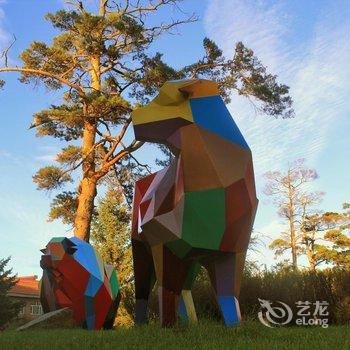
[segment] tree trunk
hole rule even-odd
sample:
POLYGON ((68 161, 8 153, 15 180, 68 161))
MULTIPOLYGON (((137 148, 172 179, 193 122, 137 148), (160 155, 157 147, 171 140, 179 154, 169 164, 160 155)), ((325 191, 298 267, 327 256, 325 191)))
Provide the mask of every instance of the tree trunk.
POLYGON ((311 271, 315 271, 316 267, 316 262, 312 246, 310 246, 306 248, 306 253, 309 265, 309 270, 311 271))
POLYGON ((94 207, 94 199, 97 193, 97 181, 94 176, 95 172, 95 153, 94 148, 96 132, 96 123, 86 120, 84 126, 82 152, 82 156, 84 160, 82 165, 83 171, 83 178, 79 186, 78 201, 78 205, 74 227, 74 235, 79 238, 88 241, 90 236, 90 228, 94 207))
POLYGON ((297 270, 298 266, 297 261, 297 250, 296 243, 295 230, 294 225, 291 225, 291 242, 292 260, 292 266, 294 270, 297 270))
POLYGON ((316 265, 315 252, 315 231, 314 231, 307 247, 306 246, 307 252, 307 256, 309 264, 309 270, 311 271, 315 271, 316 269, 316 265))
POLYGON ((316 263, 314 259, 312 258, 310 259, 309 260, 309 270, 311 271, 315 271, 316 269, 316 263))
MULTIPOLYGON (((82 166, 83 170, 83 178, 80 184, 78 199, 78 207, 75 220, 74 229, 74 235, 79 238, 88 241, 90 237, 90 230, 94 207, 94 200, 97 194, 97 179, 95 171, 96 170, 95 155, 95 146, 96 132, 97 128, 95 119, 89 118, 88 107, 86 104, 84 107, 84 114, 85 118, 84 127, 82 149, 82 154, 83 162, 82 166)), ((101 87, 101 66, 100 57, 98 54, 90 57, 90 69, 91 87, 94 92, 100 91, 101 87)), ((99 5, 99 15, 104 17, 106 13, 107 0, 100 0, 99 5)))
POLYGON ((291 244, 292 262, 292 266, 295 271, 298 267, 297 262, 297 248, 296 235, 294 222, 295 212, 293 196, 294 196, 294 192, 292 188, 291 181, 291 176, 289 170, 288 173, 288 183, 289 215, 290 237, 291 244))
MULTIPOLYGON (((88 107, 86 104, 84 107, 84 114, 85 116, 82 149, 82 155, 83 161, 82 165, 83 171, 83 178, 81 182, 78 197, 78 207, 75 220, 74 229, 74 235, 79 238, 88 241, 90 237, 90 229, 94 207, 94 200, 97 194, 97 180, 95 172, 96 168, 95 159, 95 148, 96 130, 97 128, 95 119, 89 118, 88 107)), ((91 81, 91 86, 94 91, 100 91, 100 56, 95 56, 91 58, 91 67, 90 71, 91 81)))
POLYGON ((92 178, 85 177, 81 182, 80 187, 80 191, 78 199, 78 208, 76 214, 74 235, 79 238, 83 240, 89 241, 90 233, 90 228, 94 207, 94 199, 97 193, 96 186, 96 180, 92 178))

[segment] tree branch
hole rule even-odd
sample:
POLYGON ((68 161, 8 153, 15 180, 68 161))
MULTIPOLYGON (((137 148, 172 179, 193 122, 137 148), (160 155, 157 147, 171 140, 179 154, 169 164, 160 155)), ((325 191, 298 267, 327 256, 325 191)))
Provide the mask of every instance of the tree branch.
POLYGON ((111 148, 105 156, 103 160, 105 163, 108 162, 109 157, 113 155, 114 152, 124 136, 131 122, 131 118, 128 118, 123 127, 120 133, 116 139, 115 140, 112 147, 111 148))
POLYGON ((14 39, 12 43, 4 50, 1 56, 1 58, 4 58, 5 60, 5 67, 9 66, 8 65, 8 54, 10 50, 15 43, 17 39, 14 33, 13 35, 13 39, 14 39))
POLYGON ((130 157, 135 161, 138 166, 145 168, 148 173, 151 174, 152 172, 150 166, 149 166, 146 164, 140 163, 134 155, 131 154, 133 153, 130 153, 130 157))
POLYGON ((124 13, 129 15, 133 13, 137 12, 140 14, 144 13, 145 12, 150 12, 157 11, 160 7, 171 4, 175 5, 176 4, 176 0, 159 0, 156 4, 142 7, 143 6, 137 6, 129 10, 128 9, 129 5, 129 1, 125 1, 127 2, 127 5, 124 10, 125 11, 124 13))
POLYGON ((111 167, 112 167, 119 161, 127 155, 132 153, 139 149, 142 145, 143 146, 144 142, 134 140, 129 146, 122 150, 117 154, 108 162, 103 165, 100 170, 95 173, 94 176, 96 180, 98 180, 106 174, 107 174, 111 167))
POLYGON ((3 67, 5 68, 0 68, 0 73, 3 72, 17 72, 43 76, 54 79, 62 83, 63 84, 68 86, 78 91, 78 92, 80 96, 84 95, 84 91, 82 87, 76 84, 72 83, 68 80, 60 76, 38 69, 25 68, 15 67, 3 67))

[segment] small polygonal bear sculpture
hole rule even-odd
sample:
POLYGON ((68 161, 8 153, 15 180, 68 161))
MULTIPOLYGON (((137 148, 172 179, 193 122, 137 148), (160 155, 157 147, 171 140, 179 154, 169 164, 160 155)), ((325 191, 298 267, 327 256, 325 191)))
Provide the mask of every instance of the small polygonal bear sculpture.
POLYGON ((120 298, 120 290, 116 272, 113 266, 104 264, 98 252, 88 243, 75 237, 69 238, 61 237, 52 238, 42 251, 44 255, 42 255, 40 264, 43 270, 43 276, 41 282, 41 290, 40 297, 44 312, 48 312, 67 307, 72 309, 75 322, 77 325, 87 329, 107 329, 112 328, 119 304, 120 298))

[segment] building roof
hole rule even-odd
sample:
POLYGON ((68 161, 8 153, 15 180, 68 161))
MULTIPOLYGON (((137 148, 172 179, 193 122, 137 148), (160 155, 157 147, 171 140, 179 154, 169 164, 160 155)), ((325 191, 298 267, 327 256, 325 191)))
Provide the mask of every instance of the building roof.
POLYGON ((9 296, 26 297, 35 297, 39 298, 40 294, 39 287, 39 281, 37 280, 37 276, 33 275, 35 276, 22 276, 18 277, 18 281, 16 285, 12 287, 8 294, 9 296))

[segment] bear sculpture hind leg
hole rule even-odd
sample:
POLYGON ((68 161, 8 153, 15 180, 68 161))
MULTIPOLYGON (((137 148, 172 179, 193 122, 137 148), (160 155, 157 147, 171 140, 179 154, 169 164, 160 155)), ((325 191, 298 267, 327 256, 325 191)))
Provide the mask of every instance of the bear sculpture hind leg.
POLYGON ((245 258, 245 253, 224 253, 213 260, 203 262, 207 270, 216 295, 217 301, 223 317, 224 321, 227 326, 234 326, 239 324, 241 317, 238 299, 245 258))
POLYGON ((136 240, 132 240, 132 248, 134 267, 135 289, 136 298, 135 315, 135 324, 144 324, 148 321, 147 317, 149 297, 152 289, 154 285, 155 277, 154 267, 152 255, 149 249, 142 241, 136 240))
POLYGON ((194 261, 188 270, 179 301, 179 315, 183 321, 187 321, 190 323, 197 323, 198 321, 191 291, 195 280, 197 276, 201 266, 197 261, 194 261))
POLYGON ((152 247, 152 252, 155 268, 157 280, 158 288, 159 308, 161 323, 163 327, 168 327, 173 326, 176 322, 177 316, 178 300, 184 285, 191 263, 182 260, 172 253, 167 247, 161 244, 152 247))

